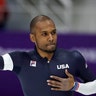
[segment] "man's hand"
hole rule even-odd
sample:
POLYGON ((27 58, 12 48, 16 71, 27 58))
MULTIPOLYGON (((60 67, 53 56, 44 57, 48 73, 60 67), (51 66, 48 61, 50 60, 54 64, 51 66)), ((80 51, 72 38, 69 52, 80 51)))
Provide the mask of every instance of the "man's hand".
POLYGON ((60 91, 69 91, 71 88, 72 90, 72 88, 74 85, 74 78, 67 70, 66 68, 65 73, 68 77, 69 78, 63 78, 56 76, 51 76, 49 77, 55 80, 47 80, 48 85, 52 87, 51 90, 60 91))

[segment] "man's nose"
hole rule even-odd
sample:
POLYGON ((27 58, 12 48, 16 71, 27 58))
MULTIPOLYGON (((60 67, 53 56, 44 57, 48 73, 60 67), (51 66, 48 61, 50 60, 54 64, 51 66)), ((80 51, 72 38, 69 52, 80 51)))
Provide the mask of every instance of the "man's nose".
POLYGON ((49 41, 53 41, 53 37, 50 33, 49 37, 49 41))

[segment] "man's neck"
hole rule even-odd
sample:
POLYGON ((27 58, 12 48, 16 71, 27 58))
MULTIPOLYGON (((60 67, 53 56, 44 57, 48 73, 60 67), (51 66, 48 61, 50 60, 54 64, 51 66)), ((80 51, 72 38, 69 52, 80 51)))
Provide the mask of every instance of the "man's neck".
POLYGON ((38 50, 37 50, 39 54, 42 58, 45 58, 45 56, 48 60, 49 62, 53 56, 54 52, 50 53, 38 50))

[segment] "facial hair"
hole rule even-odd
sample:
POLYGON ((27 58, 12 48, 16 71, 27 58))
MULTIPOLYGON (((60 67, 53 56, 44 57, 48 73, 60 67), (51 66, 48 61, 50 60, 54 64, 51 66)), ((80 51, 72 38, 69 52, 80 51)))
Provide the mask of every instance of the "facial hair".
MULTIPOLYGON (((36 45, 38 48, 39 49, 44 52, 49 53, 54 53, 56 49, 57 45, 55 43, 55 47, 53 49, 49 50, 47 50, 43 48, 39 47, 38 42, 36 45)), ((47 45, 46 44, 46 46, 47 46, 47 45)))

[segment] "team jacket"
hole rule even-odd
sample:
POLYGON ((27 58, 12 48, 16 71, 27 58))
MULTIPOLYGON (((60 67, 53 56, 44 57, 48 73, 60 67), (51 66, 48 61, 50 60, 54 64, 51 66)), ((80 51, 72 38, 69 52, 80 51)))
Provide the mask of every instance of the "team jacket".
POLYGON ((14 52, 6 54, 0 57, 0 68, 4 70, 7 70, 14 71, 17 75, 21 83, 22 88, 24 93, 24 96, 72 96, 72 93, 74 92, 70 91, 65 92, 63 91, 53 91, 49 88, 51 87, 47 85, 47 80, 50 79, 50 75, 54 75, 59 76, 63 78, 67 78, 67 77, 64 72, 65 69, 67 68, 69 72, 75 76, 75 77, 79 77, 81 79, 85 82, 91 81, 95 79, 96 79, 94 75, 92 74, 87 65, 84 58, 83 57, 78 51, 67 51, 63 49, 56 49, 55 53, 50 62, 48 61, 46 57, 44 58, 43 58, 37 53, 36 48, 35 50, 28 52, 14 52))

